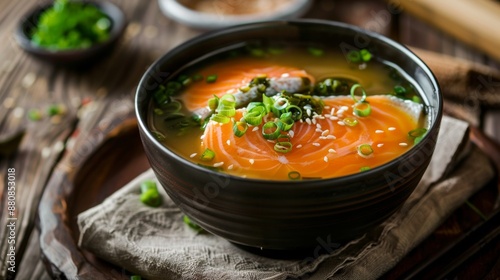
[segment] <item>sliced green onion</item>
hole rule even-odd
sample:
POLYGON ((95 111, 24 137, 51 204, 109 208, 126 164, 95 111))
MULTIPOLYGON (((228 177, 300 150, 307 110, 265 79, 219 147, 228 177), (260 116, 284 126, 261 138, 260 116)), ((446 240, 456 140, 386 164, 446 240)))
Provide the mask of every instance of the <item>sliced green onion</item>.
POLYGON ((270 47, 266 50, 271 54, 274 55, 278 55, 283 53, 284 51, 284 49, 280 47, 270 47))
POLYGON ((246 110, 248 111, 246 112, 254 112, 267 113, 264 104, 261 102, 250 102, 247 106, 246 110))
POLYGON ((412 100, 413 102, 421 104, 422 102, 422 101, 420 97, 415 95, 415 96, 412 97, 412 100))
POLYGON ((267 112, 270 112, 272 107, 273 107, 274 102, 272 98, 269 97, 264 94, 262 96, 263 99, 263 103, 265 107, 267 112))
POLYGON ((142 182, 140 186, 141 192, 140 201, 145 204, 152 207, 157 207, 161 205, 161 196, 160 196, 155 182, 150 180, 149 180, 142 182))
POLYGON ((196 75, 192 75, 194 76, 192 77, 194 81, 199 81, 203 79, 203 75, 199 74, 194 74, 196 75))
POLYGON ((361 156, 366 158, 367 157, 371 156, 373 153, 373 149, 371 145, 367 144, 362 144, 357 147, 358 154, 361 156))
POLYGON ((251 125, 257 126, 261 124, 263 119, 262 114, 258 112, 249 112, 251 113, 247 113, 243 116, 243 120, 247 123, 251 125))
POLYGON ((291 151, 293 146, 291 142, 277 142, 274 146, 274 150, 277 152, 283 153, 287 153, 291 151))
POLYGON ((183 218, 184 223, 194 230, 198 232, 200 232, 204 230, 204 229, 192 221, 188 216, 184 215, 183 218))
POLYGON ((275 101, 273 105, 275 109, 280 110, 282 110, 288 107, 289 103, 287 99, 282 97, 280 97, 275 101))
POLYGON ((369 62, 371 60, 372 56, 372 54, 366 49, 361 49, 359 53, 360 53, 361 59, 365 62, 369 62))
POLYGON ((163 110, 159 109, 160 108, 156 108, 153 110, 155 114, 160 116, 164 114, 163 110))
POLYGON ((202 161, 211 161, 213 160, 215 156, 215 152, 208 148, 207 147, 201 155, 200 158, 202 161))
POLYGON ((215 111, 219 114, 218 115, 229 117, 233 117, 234 116, 236 112, 235 108, 228 108, 224 107, 222 109, 218 109, 215 111))
POLYGON ((235 99, 234 95, 230 94, 227 94, 223 96, 219 99, 221 100, 218 102, 224 106, 233 107, 235 107, 236 103, 236 99, 235 99))
POLYGON ((291 118, 295 121, 297 121, 301 119, 302 117, 302 109, 295 105, 289 105, 285 110, 286 112, 291 113, 291 118))
POLYGON ((207 76, 206 81, 208 83, 212 83, 216 82, 218 76, 215 74, 207 76))
POLYGON ((218 114, 214 115, 212 115, 212 117, 210 119, 216 122, 224 124, 229 123, 231 119, 230 118, 230 117, 218 114))
POLYGON ((424 136, 418 136, 420 137, 416 137, 414 140, 414 145, 416 145, 421 142, 424 136))
POLYGON ((343 121, 345 124, 346 125, 352 127, 356 126, 359 123, 357 119, 350 117, 346 117, 348 118, 344 118, 343 121))
POLYGON ((359 84, 354 84, 351 88, 350 93, 351 97, 355 102, 359 103, 364 102, 367 96, 365 91, 363 87, 359 84), (361 89, 362 96, 359 100, 355 95, 356 91, 358 88, 361 89))
POLYGON ((354 108, 354 112, 357 116, 362 117, 366 117, 370 115, 371 113, 371 105, 367 102, 361 102, 363 103, 359 103, 355 104, 354 108))
POLYGON ((218 106, 219 101, 219 97, 218 97, 214 95, 214 97, 209 99, 208 102, 208 106, 210 110, 214 111, 218 106))
POLYGON ((321 48, 310 47, 307 49, 310 54, 317 57, 322 56, 324 54, 324 50, 320 49, 321 48))
POLYGON ((407 92, 407 91, 403 86, 397 85, 394 87, 394 91, 396 95, 400 97, 404 97, 407 92))
POLYGON ((347 54, 347 58, 350 62, 357 63, 361 61, 361 55, 358 51, 352 50, 347 54))
POLYGON ((418 128, 413 130, 412 129, 409 133, 408 131, 408 136, 413 139, 419 137, 424 136, 427 131, 427 129, 425 128, 418 128))
POLYGON ((167 83, 166 88, 174 91, 177 92, 182 88, 182 84, 178 82, 174 81, 171 81, 167 83))
POLYGON ((301 176, 302 175, 298 172, 296 171, 292 171, 288 173, 288 178, 291 180, 300 180, 301 176))
POLYGON ((139 275, 132 275, 130 278, 130 280, 142 280, 141 276, 139 275))
POLYGON ((250 89, 250 87, 248 86, 243 86, 239 88, 240 91, 244 93, 248 92, 250 89))
POLYGON ((151 132, 155 138, 159 141, 163 141, 166 140, 166 136, 165 135, 158 131, 151 131, 151 132))
POLYGON ((371 169, 369 166, 365 166, 360 168, 360 172, 362 172, 367 171, 371 169))
POLYGON ((286 131, 290 130, 293 126, 294 125, 294 121, 291 117, 285 118, 281 118, 280 116, 280 119, 276 121, 278 125, 282 131, 286 131))
POLYGON ((233 127, 233 131, 235 135, 235 136, 239 137, 243 136, 246 132, 248 128, 248 126, 246 122, 238 121, 236 123, 235 121, 233 127))
POLYGON ((167 103, 164 103, 161 107, 164 111, 166 113, 176 113, 180 111, 182 107, 182 105, 179 101, 173 100, 167 103))
POLYGON ((267 88, 266 87, 264 84, 259 84, 258 86, 257 84, 257 89, 259 93, 265 93, 267 88))
POLYGON ((263 137, 266 139, 272 140, 277 139, 280 135, 281 130, 277 124, 275 122, 269 121, 263 125, 262 130, 263 137))
POLYGON ((276 142, 290 142, 291 137, 288 135, 284 134, 280 134, 276 140, 278 141, 276 142))

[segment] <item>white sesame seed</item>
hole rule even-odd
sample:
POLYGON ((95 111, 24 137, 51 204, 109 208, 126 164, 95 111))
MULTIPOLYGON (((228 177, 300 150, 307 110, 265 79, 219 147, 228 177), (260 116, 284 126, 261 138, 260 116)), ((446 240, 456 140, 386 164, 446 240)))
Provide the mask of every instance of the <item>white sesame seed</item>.
POLYGON ((213 167, 219 167, 223 165, 225 163, 223 162, 219 162, 214 164, 213 163, 213 167))
POLYGON ((300 119, 300 123, 303 123, 303 121, 304 120, 300 119))
POLYGON ((382 143, 378 144, 377 143, 377 147, 379 148, 385 145, 382 143))
POLYGON ((307 124, 311 125, 311 120, 308 118, 306 118, 306 120, 307 124))
POLYGON ((376 130, 375 133, 380 134, 384 133, 384 131, 382 130, 376 130))
POLYGON ((311 110, 308 108, 306 111, 307 115, 310 116, 311 116, 311 110))
POLYGON ((329 149, 328 152, 331 153, 338 153, 333 149, 329 149))
POLYGON ((254 159, 250 159, 249 161, 251 165, 252 164, 253 165, 255 161, 254 159))
POLYGON ((294 136, 294 131, 292 130, 291 129, 288 133, 291 138, 295 137, 294 136))
POLYGON ((326 118, 324 116, 320 115, 319 114, 318 119, 324 120, 326 118))
POLYGON ((203 140, 205 136, 205 134, 204 134, 200 136, 200 139, 203 140))
POLYGON ((339 118, 335 116, 332 116, 328 118, 333 121, 340 119, 339 118))
POLYGON ((297 148, 301 148, 303 146, 300 144, 295 147, 297 148))
POLYGON ((312 121, 313 124, 316 124, 317 122, 315 118, 313 118, 312 121))
POLYGON ((230 139, 229 141, 228 139, 226 142, 227 145, 230 145, 231 143, 230 139))
POLYGON ((332 108, 330 112, 330 115, 334 115, 335 109, 336 108, 332 108))
POLYGON ((289 77, 289 73, 284 73, 280 76, 284 78, 289 77))
POLYGON ((228 170, 232 170, 234 168, 233 164, 229 165, 227 168, 228 170))
POLYGON ((337 123, 342 126, 345 126, 345 123, 342 121, 338 121, 337 123))
POLYGON ((320 124, 318 124, 320 123, 316 124, 316 127, 320 129, 322 128, 320 124))
POLYGON ((331 107, 327 105, 323 107, 325 108, 323 109, 330 109, 331 107))
POLYGON ((328 135, 330 131, 327 129, 328 130, 325 130, 322 132, 322 136, 327 136, 328 135))
POLYGON ((319 147, 320 145, 320 143, 315 142, 311 144, 314 146, 319 147))
POLYGON ((320 136, 319 139, 324 140, 328 139, 327 138, 326 136, 320 136))
POLYGON ((198 153, 194 153, 190 155, 190 158, 194 158, 197 154, 198 153))
POLYGON ((275 143, 274 140, 268 139, 267 141, 271 143, 275 143))
POLYGON ((397 129, 394 127, 389 127, 388 129, 389 131, 393 131, 397 129))
POLYGON ((254 130, 254 132, 259 130, 259 128, 260 127, 256 126, 252 129, 253 132, 254 130))
POLYGON ((408 144, 403 142, 398 144, 400 145, 399 146, 405 147, 409 145, 408 144))
POLYGON ((347 106, 343 106, 342 105, 341 110, 346 111, 350 108, 347 106))
POLYGON ((326 138, 329 139, 335 139, 337 138, 333 135, 327 135, 326 138))
POLYGON ((322 129, 318 128, 317 127, 315 131, 321 133, 323 132, 322 129))
POLYGON ((324 156, 324 161, 327 162, 328 162, 328 157, 326 156, 324 156))

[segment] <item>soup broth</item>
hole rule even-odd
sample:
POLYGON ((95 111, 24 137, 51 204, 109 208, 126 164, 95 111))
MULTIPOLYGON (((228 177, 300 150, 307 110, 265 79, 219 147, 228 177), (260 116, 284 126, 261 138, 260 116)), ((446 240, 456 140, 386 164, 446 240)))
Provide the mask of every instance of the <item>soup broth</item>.
POLYGON ((148 123, 152 132, 161 143, 179 155, 198 165, 237 176, 274 180, 292 180, 339 177, 365 171, 388 162, 403 154, 422 138, 427 130, 423 104, 417 88, 404 74, 380 60, 368 50, 358 50, 345 54, 332 49, 304 46, 285 47, 281 44, 276 44, 280 47, 247 45, 205 59, 181 70, 175 77, 153 93, 148 123))

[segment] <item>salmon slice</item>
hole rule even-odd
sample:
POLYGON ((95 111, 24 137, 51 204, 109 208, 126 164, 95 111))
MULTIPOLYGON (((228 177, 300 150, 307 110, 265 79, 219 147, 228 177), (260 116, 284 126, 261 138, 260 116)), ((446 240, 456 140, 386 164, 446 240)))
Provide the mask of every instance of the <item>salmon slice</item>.
MULTIPOLYGON (((367 117, 358 117, 354 115, 352 106, 354 102, 350 97, 341 96, 324 99, 326 106, 321 116, 310 118, 311 122, 295 122, 290 134, 293 147, 289 153, 279 153, 274 150, 275 141, 266 140, 262 135, 262 125, 248 128, 247 132, 241 137, 236 137, 233 132, 232 123, 222 124, 210 121, 202 137, 199 153, 208 148, 215 152, 215 157, 210 164, 214 164, 222 170, 231 174, 253 178, 272 178, 282 180, 288 180, 288 174, 293 171, 299 172, 302 178, 328 178, 342 176, 359 172, 361 167, 368 167, 373 168, 394 159, 409 149, 413 144, 407 133, 417 127, 418 119, 422 111, 422 105, 414 103, 408 105, 399 99, 386 96, 371 96, 367 97, 372 109, 371 115, 367 117), (359 155, 356 148, 363 144, 370 144, 374 151, 371 157, 366 158, 359 155), (358 124, 352 127, 345 125, 343 120, 348 117, 358 119, 358 124)), ((240 109, 234 119, 239 120, 242 116, 244 109, 240 109)))
POLYGON ((193 111, 207 106, 207 101, 215 95, 220 97, 228 93, 233 94, 237 93, 239 88, 248 85, 252 79, 261 74, 266 74, 268 78, 279 78, 283 76, 294 77, 301 77, 308 78, 312 84, 315 79, 304 71, 297 68, 286 66, 277 66, 273 63, 267 61, 248 58, 240 58, 238 59, 224 61, 214 64, 203 69, 199 72, 205 78, 210 75, 217 75, 217 80, 212 83, 208 83, 204 80, 193 84, 186 88, 181 97, 181 99, 188 110, 193 111))

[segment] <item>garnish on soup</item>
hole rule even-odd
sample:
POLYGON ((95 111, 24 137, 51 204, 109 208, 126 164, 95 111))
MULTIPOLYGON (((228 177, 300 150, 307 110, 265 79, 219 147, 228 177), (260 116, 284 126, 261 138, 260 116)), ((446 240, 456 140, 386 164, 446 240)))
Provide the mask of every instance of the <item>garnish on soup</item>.
POLYGON ((154 94, 149 122, 150 128, 159 141, 183 157, 201 166, 238 176, 276 180, 297 180, 338 177, 367 171, 392 160, 404 153, 423 138, 427 132, 423 106, 415 86, 404 75, 377 58, 366 49, 349 52, 346 56, 327 48, 306 46, 285 47, 279 44, 267 46, 249 45, 199 62, 159 88, 154 94))

